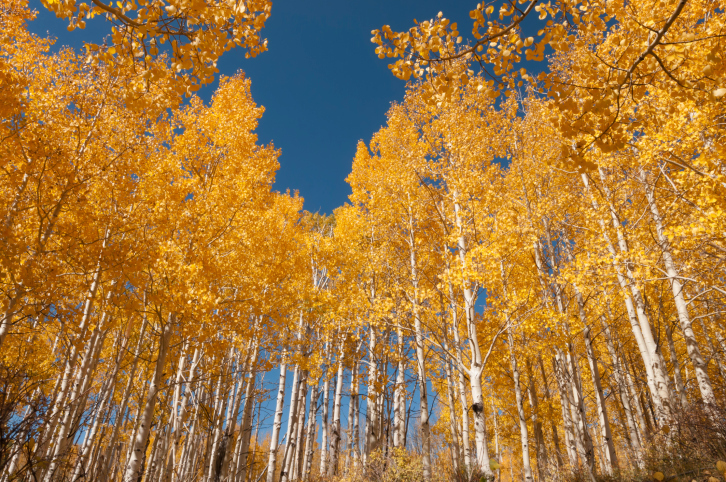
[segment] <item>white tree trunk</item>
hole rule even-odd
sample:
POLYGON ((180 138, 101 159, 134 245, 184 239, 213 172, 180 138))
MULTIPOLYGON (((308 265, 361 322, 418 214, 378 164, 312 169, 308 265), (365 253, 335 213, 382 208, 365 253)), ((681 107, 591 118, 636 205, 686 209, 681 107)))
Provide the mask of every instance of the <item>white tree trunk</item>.
MULTIPOLYGON (((484 368, 475 319, 475 294, 471 287, 471 283, 466 274, 466 266, 467 244, 460 212, 462 212, 455 193, 454 198, 454 204, 456 224, 459 232, 458 249, 462 272, 462 287, 464 295, 466 321, 471 354, 471 365, 469 372, 472 400, 473 404, 471 408, 474 414, 475 420, 476 466, 488 478, 494 476, 490 467, 487 440, 485 413, 481 380, 484 368)), ((466 407, 462 411, 470 409, 466 407)))
POLYGON ((369 358, 367 400, 366 434, 365 449, 366 460, 378 447, 380 438, 380 434, 378 430, 378 410, 376 409, 377 397, 376 387, 378 376, 378 363, 376 357, 377 335, 372 325, 369 329, 369 347, 368 345, 369 358))
POLYGON ((341 343, 341 347, 338 360, 338 364, 335 391, 332 420, 330 433, 329 450, 329 456, 327 474, 330 477, 337 475, 338 464, 341 436, 341 410, 342 390, 344 369, 343 366, 343 348, 341 343))
MULTIPOLYGON (((53 404, 51 415, 43 431, 43 436, 38 444, 39 448, 36 453, 42 458, 47 446, 52 440, 61 416, 72 409, 71 404, 72 400, 67 400, 71 387, 75 388, 82 381, 73 377, 75 367, 78 357, 78 351, 76 343, 72 343, 67 358, 59 389, 53 404)), ((99 257, 97 267, 85 298, 82 318, 80 323, 76 340, 80 342, 85 339, 101 277, 101 257, 99 257)), ((50 482, 57 467, 57 462, 52 460, 46 472, 45 482, 50 482)), ((50 446, 48 450, 56 451, 57 446, 50 446)), ((92 348, 88 343, 87 352, 92 348)), ((5 321, 8 325, 11 321, 5 321)))
POLYGON ((360 396, 359 392, 360 386, 358 362, 357 360, 354 367, 355 371, 355 391, 351 401, 352 405, 353 418, 352 433, 352 438, 351 442, 353 447, 353 451, 352 455, 354 468, 358 466, 360 459, 359 423, 360 419, 360 396))
MULTIPOLYGON (((644 299, 632 272, 629 251, 622 224, 619 219, 613 202, 612 195, 607 185, 604 171, 601 167, 599 171, 613 227, 618 237, 618 246, 621 254, 625 256, 624 264, 625 268, 625 277, 623 277, 614 248, 605 228, 603 219, 600 221, 606 243, 611 253, 612 261, 627 303, 629 298, 626 293, 626 288, 630 290, 632 297, 628 311, 631 317, 633 308, 631 303, 635 302, 635 312, 639 331, 631 318, 631 324, 645 363, 646 367, 650 366, 652 382, 648 384, 652 391, 652 397, 663 423, 667 423, 672 419, 671 400, 671 394, 668 385, 668 380, 663 361, 652 333, 649 319, 647 315, 644 299), (639 345, 642 339, 643 346, 639 345)), ((589 193, 589 182, 587 176, 583 174, 582 178, 589 193)), ((591 198, 594 209, 599 209, 592 193, 591 198)))
POLYGON ((423 479, 427 481, 431 480, 431 441, 430 430, 427 381, 425 362, 424 341, 423 329, 419 313, 418 290, 418 284, 419 280, 414 232, 413 217, 411 209, 409 206, 409 241, 411 280, 413 287, 413 293, 411 299, 414 322, 416 355, 419 389, 420 426, 421 434, 422 451, 423 479))
POLYGON ((671 362, 673 366, 673 379, 679 402, 682 408, 687 408, 689 404, 687 398, 686 393, 681 374, 681 368, 675 346, 671 327, 669 321, 665 323, 666 338, 670 354, 671 362))
POLYGON ((174 315, 170 314, 167 323, 163 326, 159 342, 158 354, 154 373, 140 421, 139 429, 133 442, 133 447, 129 463, 124 475, 124 482, 136 482, 140 475, 141 463, 147 446, 154 409, 159 391, 165 364, 171 330, 171 326, 174 321, 174 315))
POLYGON ((288 468, 292 456, 291 451, 294 451, 295 441, 294 433, 296 428, 295 424, 297 419, 298 411, 298 401, 301 378, 300 369, 299 365, 296 365, 293 372, 293 378, 291 399, 288 417, 285 447, 282 462, 282 470, 280 476, 280 482, 285 482, 289 479, 288 468))
POLYGON ((101 400, 97 407, 93 416, 93 421, 90 428, 85 434, 83 446, 77 460, 72 480, 76 480, 83 475, 84 479, 88 477, 89 469, 88 462, 101 422, 105 415, 105 411, 107 403, 112 400, 113 394, 115 392, 116 382, 122 359, 126 349, 128 338, 123 333, 118 336, 123 337, 121 346, 115 360, 112 372, 107 378, 98 395, 101 400))
POLYGON ((461 408, 462 421, 461 423, 462 429, 461 434, 464 463, 467 477, 472 473, 470 440, 469 433, 469 405, 467 400, 465 384, 465 377, 460 337, 456 299, 452 285, 449 281, 449 296, 451 301, 452 327, 456 360, 456 366, 458 377, 458 391, 461 408))
MULTIPOLYGON (((584 334, 586 349, 594 386, 601 434, 606 444, 606 450, 604 450, 604 458, 602 466, 607 475, 611 475, 614 469, 618 470, 619 466, 612 435, 605 397, 603 391, 597 362, 590 337, 590 329, 586 326, 584 334)), ((578 299, 579 304, 582 299, 581 295, 578 299)))
POLYGON ((396 348, 396 382, 394 391, 393 406, 393 444, 394 448, 402 448, 404 437, 405 411, 405 368, 404 341, 403 332, 400 324, 400 320, 397 317, 396 324, 397 331, 396 336, 397 341, 396 348))
POLYGON ((561 353, 559 349, 557 349, 555 358, 552 359, 552 363, 559 390, 563 422, 566 440, 566 450, 570 464, 573 469, 578 467, 578 452, 584 452, 584 447, 577 435, 575 431, 574 421, 572 419, 572 406, 570 392, 568 387, 569 383, 561 353))
POLYGON ((532 411, 532 423, 535 437, 536 449, 536 457, 538 473, 539 480, 545 480, 549 474, 548 467, 548 459, 541 419, 539 412, 539 401, 536 386, 534 373, 533 373, 529 357, 525 357, 525 361, 529 380, 529 398, 532 411))
POLYGON ((246 478, 248 467, 248 458, 252 427, 252 412, 254 405, 254 397, 253 392, 255 387, 257 358, 259 353, 259 343, 255 341, 252 355, 248 367, 249 375, 245 385, 244 405, 243 410, 240 431, 238 438, 238 451, 237 461, 233 464, 234 468, 231 472, 233 475, 230 480, 235 481, 239 480, 244 481, 246 478))
POLYGON ((526 416, 524 410, 523 399, 520 382, 520 376, 519 369, 514 350, 514 339, 512 335, 511 324, 507 330, 510 354, 510 360, 514 384, 516 405, 519 421, 520 437, 520 441, 522 449, 522 471, 524 482, 532 482, 534 479, 532 474, 529 447, 529 437, 526 416))
MULTIPOLYGON (((303 464, 302 479, 305 482, 309 481, 312 463, 315 442, 314 438, 316 434, 317 408, 317 401, 319 397, 319 393, 320 379, 312 385, 308 418, 306 433, 305 448, 305 455, 303 464)), ((351 401, 349 410, 353 413, 352 406, 354 402, 351 401)), ((351 392, 354 391, 354 381, 352 381, 351 392)))
MULTIPOLYGON (((458 473, 460 469, 459 465, 461 458, 458 426, 456 414, 456 408, 452 375, 451 365, 448 359, 444 359, 443 363, 445 364, 444 369, 446 377, 447 387, 447 399, 449 407, 450 423, 449 429, 451 434, 453 453, 452 452, 453 466, 454 470, 458 473)), ((448 344, 444 344, 445 351, 448 351, 448 344)))
MULTIPOLYGON (((555 422, 555 417, 550 417, 550 421, 552 434, 553 443, 555 451, 556 459, 558 468, 562 469, 564 465, 562 457, 557 428, 555 422)), ((537 358, 541 373, 542 376, 545 399, 551 407, 551 397, 548 385, 549 378, 547 377, 546 372, 541 354, 537 354, 537 358)))
POLYGON ((100 477, 106 480, 110 480, 110 470, 114 463, 114 459, 120 458, 120 445, 116 446, 120 430, 123 425, 123 420, 126 412, 138 365, 140 359, 140 355, 146 332, 147 324, 146 318, 144 315, 140 328, 138 340, 133 353, 132 364, 128 371, 127 383, 121 398, 121 402, 116 412, 115 420, 112 433, 108 443, 100 470, 100 477), (113 456, 118 453, 117 457, 113 456))
POLYGON ((299 480, 300 472, 300 466, 304 449, 302 436, 305 424, 305 420, 307 401, 307 389, 308 372, 306 371, 303 375, 303 379, 300 386, 300 390, 298 406, 298 413, 296 419, 296 425, 294 455, 292 456, 291 466, 287 468, 290 475, 290 480, 299 480))
POLYGON ((638 432, 633 413, 627 386, 624 377, 622 365, 615 349, 610 328, 603 315, 601 319, 604 329, 607 347, 613 364, 613 374, 615 378, 624 412, 628 428, 629 437, 632 448, 635 453, 637 463, 641 464, 641 458, 640 454, 641 448, 641 438, 638 432))
POLYGON ((266 478, 266 482, 274 482, 275 477, 277 454, 279 446, 279 436, 282 422, 285 394, 286 372, 287 368, 284 360, 280 365, 280 372, 279 383, 274 420, 271 435, 268 461, 266 478))
MULTIPOLYGON (((670 242, 665 234, 662 219, 656 203, 653 189, 648 183, 644 171, 640 170, 640 178, 644 185, 653 220, 656 226, 656 231, 663 261, 674 299, 677 313, 688 354, 694 369, 702 399, 706 405, 717 406, 716 398, 714 394, 707 367, 694 334, 691 321, 683 291, 684 288, 680 280, 678 271, 675 265, 671 251, 670 242)), ((601 177, 604 175, 601 168, 601 177)))
MULTIPOLYGON (((324 373, 323 394, 323 401, 321 421, 321 444, 320 448, 321 452, 320 461, 319 473, 322 477, 327 474, 328 460, 328 445, 329 417, 328 413, 329 409, 330 377, 326 367, 326 372, 324 373)), ((330 346, 326 347, 326 359, 329 359, 330 353, 330 346)))

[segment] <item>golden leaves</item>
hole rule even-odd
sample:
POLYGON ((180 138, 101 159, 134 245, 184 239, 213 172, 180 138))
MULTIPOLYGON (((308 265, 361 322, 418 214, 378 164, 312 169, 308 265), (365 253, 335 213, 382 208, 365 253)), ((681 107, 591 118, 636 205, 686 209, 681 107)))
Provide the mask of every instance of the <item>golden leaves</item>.
MULTIPOLYGON (((192 2, 177 0, 158 1, 144 0, 120 0, 110 5, 94 0, 89 3, 64 2, 43 0, 45 6, 59 17, 69 19, 68 30, 85 27, 85 19, 101 15, 110 17, 114 24, 111 36, 111 46, 107 49, 92 50, 91 54, 95 61, 102 61, 119 72, 129 73, 141 70, 142 74, 133 79, 131 89, 139 95, 160 79, 165 79, 167 94, 156 99, 170 105, 175 105, 179 96, 190 95, 203 85, 211 82, 218 72, 216 64, 223 52, 235 47, 246 49, 245 57, 253 57, 267 50, 267 41, 262 39, 259 34, 270 14, 272 3, 268 0, 249 0, 238 2, 213 2, 205 0, 192 2), (170 41, 171 73, 164 72, 159 67, 160 52, 158 46, 170 41)), ((132 107, 143 108, 146 104, 133 101, 131 97, 126 97, 132 107)))

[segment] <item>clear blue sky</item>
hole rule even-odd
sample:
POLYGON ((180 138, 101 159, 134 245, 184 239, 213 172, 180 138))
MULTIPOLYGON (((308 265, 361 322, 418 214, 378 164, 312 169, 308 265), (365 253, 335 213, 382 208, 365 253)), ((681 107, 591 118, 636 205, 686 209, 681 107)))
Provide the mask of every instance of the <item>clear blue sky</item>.
MULTIPOLYGON (((358 139, 368 140, 385 122, 385 114, 391 102, 402 99, 405 83, 393 77, 388 68, 388 59, 377 59, 369 32, 387 23, 397 30, 404 30, 413 25, 413 19, 423 20, 432 18, 441 10, 447 18, 459 22, 461 31, 465 36, 471 30, 470 10, 476 7, 475 0, 368 0, 362 1, 316 0, 298 1, 282 0, 273 2, 272 13, 263 34, 268 40, 268 51, 254 59, 245 59, 243 50, 236 49, 225 53, 218 65, 222 74, 231 75, 241 68, 252 81, 252 93, 257 104, 267 108, 258 128, 260 143, 273 142, 282 152, 275 190, 283 191, 288 188, 299 191, 305 199, 304 209, 329 213, 346 201, 350 191, 344 179, 349 174, 358 139)), ((89 22, 86 30, 66 31, 67 22, 46 11, 39 0, 31 0, 31 5, 39 11, 38 19, 29 25, 32 31, 57 37, 56 48, 67 45, 78 48, 86 41, 98 42, 110 29, 110 24, 100 17, 89 22)), ((217 84, 200 92, 207 101, 217 84)))

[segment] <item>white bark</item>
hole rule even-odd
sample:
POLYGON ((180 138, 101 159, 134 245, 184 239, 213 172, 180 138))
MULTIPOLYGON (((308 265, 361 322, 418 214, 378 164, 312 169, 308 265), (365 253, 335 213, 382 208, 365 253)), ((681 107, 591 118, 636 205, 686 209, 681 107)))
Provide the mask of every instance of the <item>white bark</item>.
POLYGON ((449 281, 449 297, 451 301, 452 327, 456 360, 456 365, 458 376, 458 392, 462 412, 461 433, 463 457, 467 476, 472 473, 471 454, 469 431, 469 407, 466 395, 465 382, 465 375, 463 365, 460 335, 456 300, 452 284, 449 281))
MULTIPOLYGON (((604 458, 602 466, 606 474, 611 475, 614 469, 619 469, 617 456, 611 431, 609 416, 601 382, 599 370, 597 362, 590 337, 590 329, 586 326, 584 334, 586 349, 594 386, 598 413, 599 423, 601 431, 601 435, 606 444, 606 450, 603 450, 604 454, 604 458)), ((580 303, 582 298, 580 296, 577 303, 580 303)))
POLYGON ((561 353, 558 349, 556 355, 552 360, 553 369, 558 385, 560 397, 562 415, 566 441, 566 450, 570 465, 573 469, 578 467, 578 452, 584 452, 583 444, 577 436, 572 418, 572 410, 568 386, 569 382, 566 375, 561 353))
MULTIPOLYGON (((605 194, 613 227, 617 235, 619 251, 624 257, 625 276, 622 274, 614 248, 607 233, 603 219, 599 220, 607 246, 611 253, 612 261, 627 303, 631 300, 628 310, 635 337, 647 368, 650 367, 649 387, 652 391, 652 397, 663 423, 667 423, 672 419, 671 396, 663 361, 656 342, 652 332, 643 297, 632 272, 629 251, 622 224, 618 217, 613 201, 612 194, 607 185, 604 170, 600 167, 599 172, 602 182, 602 187, 605 194), (634 310, 637 317, 637 325, 641 330, 637 330, 632 314, 633 302, 636 304, 634 310), (626 293, 627 288, 633 294, 631 299, 626 293)), ((583 174, 582 179, 589 193, 589 182, 587 176, 583 174)), ((591 193, 591 199, 594 209, 599 210, 595 199, 591 193)))
POLYGON ((521 389, 519 368, 514 350, 514 339, 512 335, 511 325, 507 330, 510 354, 510 360, 514 384, 517 412, 519 420, 520 440, 522 451, 522 471, 524 482, 530 482, 534 480, 532 473, 529 449, 529 437, 526 416, 524 410, 523 398, 521 389))
POLYGON ((141 351, 146 334, 147 320, 145 315, 142 320, 137 343, 134 350, 131 367, 128 370, 127 383, 121 398, 121 402, 116 412, 112 433, 107 446, 100 471, 100 477, 109 480, 110 478, 110 470, 114 464, 114 460, 120 457, 121 447, 117 443, 118 438, 126 412, 140 358, 141 351))
POLYGON ((360 458, 359 423, 360 419, 360 398, 359 389, 360 387, 358 362, 357 361, 354 368, 355 370, 355 391, 351 401, 352 405, 351 409, 353 414, 352 437, 351 442, 353 447, 353 451, 352 455, 354 468, 358 466, 360 458))
POLYGON ((157 397, 161 387, 160 386, 165 365, 169 341, 171 334, 171 326, 174 321, 174 315, 170 313, 168 321, 162 328, 159 342, 158 353, 154 374, 149 389, 144 408, 140 421, 139 429, 133 442, 133 447, 129 463, 124 474, 124 482, 136 482, 140 475, 141 464, 146 448, 149 437, 150 429, 157 397))
POLYGON ((487 478, 491 478, 493 474, 490 467, 487 441, 486 424, 482 385, 482 379, 484 367, 475 320, 475 294, 471 286, 471 282, 465 274, 467 263, 466 257, 467 253, 467 243, 464 233, 463 222, 461 218, 461 208, 458 202, 457 195, 455 194, 454 204, 456 223, 459 232, 458 249, 462 272, 462 287, 464 295, 466 321, 471 355, 471 365, 469 372, 470 384, 473 404, 471 408, 474 414, 475 422, 476 466, 487 478))
POLYGON ((285 448, 283 459, 282 470, 280 476, 280 482, 286 482, 289 478, 288 472, 296 443, 295 437, 296 431, 296 425, 298 414, 298 403, 300 391, 300 385, 302 380, 300 367, 296 365, 294 371, 290 406, 288 416, 286 439, 285 448))
POLYGON ((213 435, 211 439, 211 444, 208 449, 208 455, 207 480, 216 482, 221 467, 220 463, 225 447, 222 446, 223 438, 223 430, 226 418, 225 414, 229 405, 229 394, 235 390, 229 390, 230 384, 229 375, 235 361, 234 350, 232 347, 227 356, 223 358, 221 364, 222 368, 219 375, 214 405, 215 409, 214 426, 213 435))
MULTIPOLYGON (((453 383, 451 365, 448 359, 445 359, 443 363, 445 364, 444 369, 446 377, 447 387, 447 399, 449 407, 450 423, 449 429, 451 434, 453 453, 452 452, 453 466, 454 469, 458 474, 459 470, 459 465, 461 458, 458 426, 456 414, 456 409, 453 383)), ((448 344, 444 344, 444 348, 448 351, 448 344)))
POLYGON ((529 388, 528 392, 532 414, 532 422, 535 438, 536 448, 536 457, 538 473, 538 478, 542 480, 546 479, 549 474, 548 467, 548 460, 541 418, 539 412, 539 401, 535 381, 535 377, 531 365, 529 357, 526 357, 525 360, 529 382, 529 388))
MULTIPOLYGON (((67 417, 67 412, 73 410, 71 404, 73 397, 70 401, 66 400, 72 388, 77 390, 77 385, 83 381, 73 377, 75 367, 78 357, 78 349, 76 343, 72 343, 67 358, 59 389, 53 404, 51 415, 43 431, 43 436, 39 443, 38 454, 42 457, 45 452, 46 447, 52 440, 56 432, 57 425, 62 415, 67 417)), ((77 342, 84 340, 86 336, 97 292, 100 284, 101 270, 102 251, 92 280, 85 298, 82 318, 78 330, 77 342)), ((57 461, 52 460, 46 472, 45 482, 50 482, 58 465, 57 461)), ((60 447, 56 446, 48 447, 55 452, 60 447)), ((87 352, 91 349, 90 342, 87 346, 87 352)))
POLYGON ((106 405, 112 398, 115 391, 117 377, 126 347, 128 340, 123 333, 118 336, 123 337, 121 346, 114 362, 114 366, 112 371, 99 391, 98 397, 101 399, 97 407, 94 412, 92 424, 85 434, 84 441, 80 454, 77 459, 72 480, 76 480, 80 477, 88 478, 89 466, 88 461, 95 442, 97 443, 96 438, 101 422, 105 415, 106 405))
POLYGON ((286 372, 287 368, 284 360, 280 365, 279 369, 280 371, 278 392, 275 413, 271 435, 268 461, 266 478, 266 482, 274 482, 275 476, 276 464, 279 440, 279 436, 282 422, 285 394, 286 372))
MULTIPOLYGON (((175 402, 174 406, 173 445, 168 456, 167 467, 166 471, 167 475, 167 479, 171 477, 177 457, 179 453, 183 426, 183 421, 186 413, 186 409, 195 381, 195 372, 200 360, 201 350, 197 347, 194 351, 188 373, 187 383, 181 400, 178 405, 178 410, 175 402)), ((179 364, 179 371, 183 370, 186 354, 183 349, 179 364)), ((178 377, 178 387, 181 388, 181 381, 178 377)), ((175 393, 175 400, 179 394, 175 393)))
MULTIPOLYGON (((554 417, 550 417, 550 421, 553 441, 558 468, 562 468, 564 464, 563 462, 557 429, 554 417)), ((552 399, 549 391, 548 382, 549 378, 547 377, 546 372, 541 354, 537 354, 537 358, 541 373, 542 376, 545 399, 548 400, 548 404, 551 404, 550 400, 552 399)))
POLYGON ((613 374, 615 378, 618 389, 619 396, 624 410, 631 446, 635 454, 636 460, 640 465, 641 438, 638 432, 633 413, 627 386, 623 372, 623 369, 615 348, 609 326, 603 316, 601 319, 604 329, 607 347, 613 364, 613 374))
MULTIPOLYGON (((652 217, 655 224, 663 262, 674 299, 682 333, 686 343, 687 351, 695 372, 702 400, 708 405, 717 406, 716 399, 707 370, 707 366, 701 352, 693 330, 687 304, 684 297, 683 288, 671 251, 670 242, 665 233, 661 216, 655 200, 654 189, 648 184, 644 170, 640 170, 640 177, 644 185, 652 217)), ((601 177, 604 175, 601 168, 601 177)))
MULTIPOLYGON (((625 304, 632 331, 645 366, 649 389, 654 399, 660 399, 651 353, 645 339, 639 318, 636 313, 632 298, 628 290, 628 283, 619 266, 617 253, 608 233, 604 219, 598 219, 606 246, 611 256, 611 262, 617 278, 625 304)), ((588 177, 583 175, 582 179, 585 186, 586 190, 590 195, 592 205, 595 210, 599 210, 599 206, 590 190, 588 177)), ((660 405, 659 401, 656 405, 660 405)))
POLYGON ((366 458, 379 447, 380 435, 378 427, 378 410, 376 409, 377 397, 376 387, 378 376, 378 363, 376 357, 377 335, 372 325, 369 329, 369 344, 368 348, 369 356, 367 403, 366 431, 365 452, 366 458))
POLYGON ((402 448, 404 439, 405 409, 405 371, 404 348, 404 342, 403 331, 401 327, 400 321, 397 317, 396 324, 397 331, 396 336, 397 340, 396 349, 397 366, 396 371, 396 383, 394 392, 393 407, 393 444, 394 448, 402 448))
POLYGON ((332 421, 330 429, 329 456, 327 474, 330 477, 337 475, 338 464, 341 436, 341 410, 342 390, 344 369, 343 368, 343 349, 342 344, 339 355, 334 399, 332 421))
MULTIPOLYGON (((309 481, 312 463, 315 442, 314 438, 316 433, 317 407, 317 402, 319 393, 320 379, 312 385, 310 400, 310 405, 306 430, 305 451, 302 474, 302 480, 305 482, 309 481)), ((352 381, 351 393, 354 389, 353 384, 356 382, 352 381)), ((351 407, 348 409, 353 413, 351 400, 351 407)))
POLYGON ((670 354, 670 357, 673 368, 673 379, 679 402, 682 408, 687 408, 689 404, 687 398, 686 393, 681 374, 681 368, 674 342, 672 330, 669 322, 665 322, 665 326, 666 338, 670 354))
MULTIPOLYGON (((327 474, 328 460, 328 439, 329 423, 328 419, 330 386, 330 376, 327 372, 327 368, 324 374, 323 393, 323 401, 321 421, 321 450, 319 474, 323 476, 327 474)), ((327 357, 330 356, 329 344, 326 350, 327 357)))
MULTIPOLYGON (((351 464, 354 457, 356 448, 354 438, 355 414, 355 406, 357 395, 357 391, 358 361, 356 360, 352 365, 351 372, 351 376, 349 396, 347 434, 348 450, 346 455, 345 464, 345 474, 349 473, 351 464)), ((313 424, 315 419, 313 418, 313 424)))
POLYGON ((303 379, 300 386, 300 392, 298 406, 298 413, 296 419, 296 424, 295 441, 294 454, 292 458, 291 465, 288 469, 288 473, 290 474, 290 480, 299 480, 300 470, 300 466, 304 449, 302 436, 305 424, 305 420, 307 401, 307 389, 308 372, 306 371, 303 376, 303 379))
POLYGON ((234 465, 235 470, 232 473, 236 475, 231 480, 246 480, 248 465, 248 458, 252 427, 251 428, 252 416, 252 412, 254 405, 254 398, 253 393, 256 377, 256 366, 259 349, 259 343, 255 342, 248 370, 249 374, 245 387, 245 403, 243 409, 238 445, 239 445, 237 461, 234 465))

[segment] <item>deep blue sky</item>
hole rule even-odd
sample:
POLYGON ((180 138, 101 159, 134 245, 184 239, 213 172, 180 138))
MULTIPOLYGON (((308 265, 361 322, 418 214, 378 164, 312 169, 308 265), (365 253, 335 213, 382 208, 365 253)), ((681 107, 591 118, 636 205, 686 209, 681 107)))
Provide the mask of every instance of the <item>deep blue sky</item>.
MULTIPOLYGON (((402 99, 405 83, 393 77, 388 68, 388 59, 378 59, 374 52, 370 31, 388 23, 396 30, 404 30, 413 25, 413 19, 426 20, 443 10, 444 16, 458 22, 464 36, 471 30, 470 10, 476 6, 475 0, 368 0, 362 1, 316 0, 298 1, 283 0, 274 2, 271 16, 262 34, 268 39, 268 51, 254 59, 245 59, 243 50, 237 49, 225 53, 218 65, 222 74, 231 75, 241 68, 252 81, 252 93, 257 104, 267 108, 257 131, 262 144, 272 141, 282 152, 275 190, 298 190, 305 199, 305 210, 329 212, 346 201, 350 191, 344 179, 349 174, 358 139, 368 140, 385 122, 385 114, 391 102, 402 99)), ((57 37, 56 48, 67 45, 79 48, 84 40, 97 42, 111 27, 102 17, 89 21, 86 30, 66 31, 67 22, 46 11, 39 0, 31 0, 31 5, 39 11, 38 19, 29 25, 32 31, 57 37)), ((207 101, 210 97, 216 84, 200 92, 207 101)))

